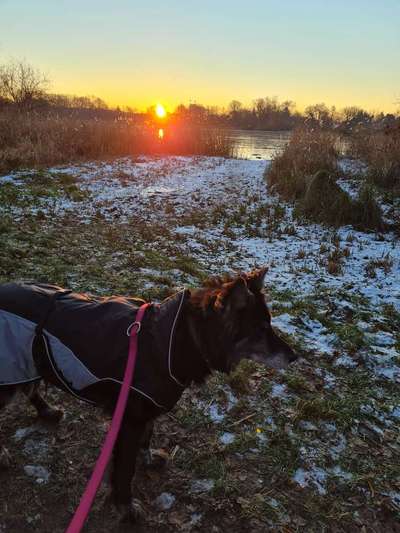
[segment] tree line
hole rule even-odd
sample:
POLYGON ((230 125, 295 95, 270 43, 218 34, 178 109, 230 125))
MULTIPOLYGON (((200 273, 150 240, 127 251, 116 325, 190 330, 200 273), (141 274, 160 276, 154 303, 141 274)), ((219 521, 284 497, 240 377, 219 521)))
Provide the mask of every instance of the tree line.
MULTIPOLYGON (((192 103, 186 106, 182 104, 169 114, 169 121, 176 123, 185 123, 253 130, 290 130, 303 125, 327 129, 338 129, 345 132, 360 127, 384 128, 399 124, 399 114, 372 113, 356 106, 350 106, 339 110, 321 103, 306 107, 303 112, 298 111, 293 101, 280 101, 275 97, 256 98, 250 106, 244 106, 239 100, 232 100, 226 109, 192 103)), ((53 94, 49 91, 49 82, 44 74, 27 63, 14 61, 0 66, 0 109, 14 109, 20 112, 34 111, 38 113, 53 113, 79 116, 83 118, 101 118, 133 120, 140 124, 148 122, 154 115, 154 109, 150 108, 145 112, 138 112, 131 108, 111 108, 100 98, 93 96, 77 96, 53 94)))

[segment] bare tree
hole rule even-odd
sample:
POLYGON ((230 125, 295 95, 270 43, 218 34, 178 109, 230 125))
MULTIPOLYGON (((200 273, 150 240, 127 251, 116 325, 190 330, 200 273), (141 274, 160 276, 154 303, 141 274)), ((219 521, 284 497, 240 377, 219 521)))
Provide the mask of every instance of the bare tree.
POLYGON ((0 66, 0 97, 19 106, 29 106, 36 100, 45 96, 47 87, 49 82, 43 73, 35 69, 30 65, 23 61, 12 61, 7 64, 0 66))
POLYGON ((241 102, 237 100, 232 100, 229 105, 228 108, 228 112, 233 115, 234 115, 241 111, 243 106, 241 102))

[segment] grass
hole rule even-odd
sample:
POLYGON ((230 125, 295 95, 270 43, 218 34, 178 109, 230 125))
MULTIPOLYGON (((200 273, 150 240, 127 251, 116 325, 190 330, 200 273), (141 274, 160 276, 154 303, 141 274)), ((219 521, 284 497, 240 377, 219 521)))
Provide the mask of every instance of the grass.
POLYGON ((361 329, 357 325, 353 323, 344 323, 340 324, 337 324, 334 329, 337 337, 336 342, 337 346, 345 350, 349 353, 355 353, 361 349, 367 346, 367 341, 365 335, 361 329))
POLYGON ((139 126, 128 120, 83 119, 72 116, 59 116, 53 113, 6 110, 0 110, 0 173, 21 168, 47 166, 66 162, 84 160, 142 154, 204 155, 228 157, 233 155, 233 142, 221 129, 179 125, 164 126, 164 139, 158 138, 158 128, 151 126, 139 126))
POLYGON ((250 379, 254 371, 255 364, 249 360, 243 360, 235 369, 232 373, 227 376, 227 382, 235 392, 243 394, 247 393, 251 389, 251 384, 250 379))
POLYGON ((389 253, 385 254, 385 255, 378 259, 369 260, 365 267, 365 271, 366 275, 370 278, 377 278, 376 270, 381 269, 386 275, 390 272, 392 268, 394 263, 392 258, 389 253))

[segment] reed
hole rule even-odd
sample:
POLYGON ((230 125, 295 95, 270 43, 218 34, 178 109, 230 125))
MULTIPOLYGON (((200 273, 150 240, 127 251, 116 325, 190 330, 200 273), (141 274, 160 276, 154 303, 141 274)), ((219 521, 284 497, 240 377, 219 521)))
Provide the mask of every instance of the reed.
POLYGON ((119 120, 95 119, 97 118, 83 119, 72 115, 68 116, 30 111, 20 111, 7 109, 0 112, 0 172, 25 167, 37 167, 83 160, 143 154, 186 155, 203 155, 229 157, 233 155, 233 144, 223 130, 185 125, 165 127, 163 139, 158 136, 159 128, 154 125, 139 125, 128 119, 119 120))
POLYGON ((373 131, 365 129, 358 131, 351 136, 349 144, 350 155, 365 162, 368 167, 368 177, 377 186, 387 189, 391 189, 400 194, 400 124, 381 131, 373 131))

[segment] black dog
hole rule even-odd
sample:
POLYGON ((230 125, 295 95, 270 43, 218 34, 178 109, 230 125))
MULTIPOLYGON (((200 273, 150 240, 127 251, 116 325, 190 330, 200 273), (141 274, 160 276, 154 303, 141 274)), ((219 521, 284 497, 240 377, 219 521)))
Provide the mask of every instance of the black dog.
MULTIPOLYGON (((203 288, 183 291, 157 305, 152 305, 146 312, 138 338, 139 349, 134 378, 119 436, 114 450, 111 483, 113 500, 126 518, 135 521, 140 513, 140 503, 132 499, 131 485, 138 453, 142 450, 149 465, 152 460, 150 442, 155 418, 173 407, 186 387, 193 383, 202 383, 213 370, 228 372, 242 359, 249 358, 274 368, 283 368, 298 358, 291 347, 275 334, 262 289, 266 269, 228 279, 217 278, 207 282, 203 288)), ((117 298, 94 299, 82 294, 75 294, 57 287, 40 285, 7 284, 0 287, 0 340, 3 344, 0 356, 0 409, 8 402, 18 387, 23 387, 41 417, 55 421, 61 419, 62 413, 48 405, 38 393, 37 382, 44 379, 86 401, 94 403, 112 413, 117 398, 128 354, 129 327, 134 321, 137 308, 143 302, 137 299, 117 298), (23 373, 17 376, 16 367, 23 373)))

